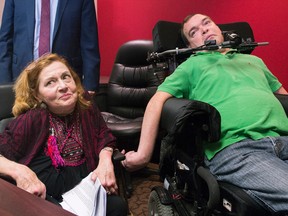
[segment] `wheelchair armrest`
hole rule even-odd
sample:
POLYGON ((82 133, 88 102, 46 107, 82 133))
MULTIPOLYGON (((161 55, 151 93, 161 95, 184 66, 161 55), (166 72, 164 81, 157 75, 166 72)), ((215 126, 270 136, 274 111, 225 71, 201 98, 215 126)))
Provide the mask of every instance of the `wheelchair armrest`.
POLYGON ((207 168, 202 167, 204 166, 199 166, 197 170, 198 175, 206 182, 208 188, 209 194, 209 198, 207 204, 207 208, 210 209, 214 209, 220 202, 220 190, 219 185, 216 179, 207 168))
POLYGON ((125 155, 121 153, 118 149, 115 149, 112 156, 112 160, 116 162, 125 160, 125 155))
POLYGON ((205 123, 205 127, 207 127, 202 129, 206 131, 208 135, 207 140, 210 142, 214 142, 220 139, 221 119, 219 112, 212 106, 206 103, 200 101, 176 98, 171 98, 166 101, 162 110, 161 119, 161 128, 165 129, 169 134, 174 134, 179 132, 184 124, 189 118, 189 121, 195 119, 195 123, 198 120, 197 116, 204 116, 208 120, 205 123))
POLYGON ((280 94, 276 94, 276 93, 274 94, 277 99, 279 100, 283 107, 285 111, 287 116, 288 116, 288 95, 280 94))

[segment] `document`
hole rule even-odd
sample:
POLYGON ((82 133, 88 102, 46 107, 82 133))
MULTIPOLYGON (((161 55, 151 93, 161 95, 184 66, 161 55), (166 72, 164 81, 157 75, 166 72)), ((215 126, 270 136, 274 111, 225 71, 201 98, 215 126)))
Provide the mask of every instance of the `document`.
POLYGON ((69 191, 68 191, 62 195, 63 201, 59 204, 66 210, 79 216, 106 216, 106 211, 107 195, 106 191, 101 184, 98 178, 94 183, 91 179, 92 172, 87 177, 82 180, 79 184, 69 191))

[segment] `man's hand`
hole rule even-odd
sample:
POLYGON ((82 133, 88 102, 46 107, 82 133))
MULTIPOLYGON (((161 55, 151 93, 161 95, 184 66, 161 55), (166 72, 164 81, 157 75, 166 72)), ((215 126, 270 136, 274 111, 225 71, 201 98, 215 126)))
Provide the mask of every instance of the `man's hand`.
POLYGON ((149 158, 145 158, 143 154, 139 154, 139 153, 134 151, 130 151, 125 154, 125 149, 124 151, 123 149, 121 153, 126 155, 125 156, 126 158, 125 160, 121 162, 124 168, 129 171, 135 171, 140 169, 146 167, 149 162, 149 158))

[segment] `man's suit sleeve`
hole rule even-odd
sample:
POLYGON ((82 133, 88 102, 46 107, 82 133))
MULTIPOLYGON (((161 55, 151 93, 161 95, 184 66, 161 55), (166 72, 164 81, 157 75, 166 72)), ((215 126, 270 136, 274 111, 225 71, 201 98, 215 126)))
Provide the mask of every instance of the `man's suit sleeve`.
POLYGON ((13 1, 11 0, 6 0, 5 3, 0 31, 0 84, 11 82, 12 82, 12 58, 13 52, 12 54, 13 40, 13 22, 14 18, 13 16, 14 12, 13 7, 13 1))
POLYGON ((100 56, 98 40, 98 32, 94 0, 84 0, 82 15, 81 34, 81 50, 83 65, 83 72, 84 78, 83 82, 85 89, 93 91, 97 90, 99 86, 100 68, 100 56))

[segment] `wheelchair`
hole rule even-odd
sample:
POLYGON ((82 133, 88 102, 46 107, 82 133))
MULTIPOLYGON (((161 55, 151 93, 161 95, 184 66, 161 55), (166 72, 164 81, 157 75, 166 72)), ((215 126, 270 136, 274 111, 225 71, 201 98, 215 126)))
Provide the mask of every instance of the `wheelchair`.
MULTIPOLYGON (((148 203, 148 215, 155 216, 167 215, 192 216, 217 215, 232 216, 267 216, 272 214, 257 203, 240 188, 234 185, 223 182, 217 181, 204 164, 204 156, 202 146, 203 142, 214 142, 220 139, 220 130, 221 118, 219 112, 212 106, 203 102, 184 99, 171 98, 165 102, 161 115, 160 128, 166 132, 166 134, 161 143, 160 162, 159 166, 160 176, 163 181, 163 186, 154 187, 151 191, 148 203)), ((153 30, 154 49, 162 53, 154 53, 147 58, 151 61, 165 61, 172 72, 176 68, 178 64, 185 60, 189 54, 185 48, 182 55, 179 48, 186 47, 180 38, 180 24, 166 21, 159 21, 156 25, 153 30)), ((245 22, 219 25, 220 29, 224 32, 231 31, 236 32, 242 37, 242 43, 247 43, 243 52, 250 53, 255 49, 253 32, 249 24, 245 22)), ((281 102, 288 116, 288 95, 275 95, 281 102)))

